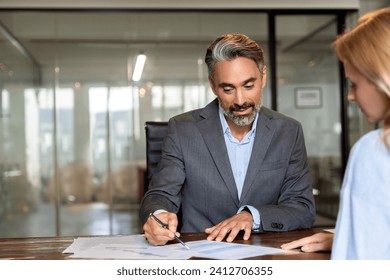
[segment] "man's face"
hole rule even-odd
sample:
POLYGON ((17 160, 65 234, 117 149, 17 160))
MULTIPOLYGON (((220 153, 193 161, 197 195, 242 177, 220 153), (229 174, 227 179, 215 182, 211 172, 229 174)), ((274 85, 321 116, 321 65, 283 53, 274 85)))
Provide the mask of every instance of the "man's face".
POLYGON ((266 83, 266 70, 264 69, 262 74, 254 61, 250 59, 242 57, 238 57, 230 61, 222 61, 215 63, 214 80, 209 82, 214 93, 218 98, 228 122, 232 121, 235 124, 239 126, 246 126, 251 125, 261 107, 262 91, 266 83))

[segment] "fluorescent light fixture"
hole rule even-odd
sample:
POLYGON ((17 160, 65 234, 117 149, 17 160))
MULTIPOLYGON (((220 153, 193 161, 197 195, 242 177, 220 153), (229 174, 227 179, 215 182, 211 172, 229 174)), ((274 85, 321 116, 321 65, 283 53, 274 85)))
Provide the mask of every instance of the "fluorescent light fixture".
POLYGON ((142 74, 146 59, 146 55, 142 54, 139 54, 137 57, 135 67, 133 73, 132 80, 135 81, 139 81, 141 78, 142 74))

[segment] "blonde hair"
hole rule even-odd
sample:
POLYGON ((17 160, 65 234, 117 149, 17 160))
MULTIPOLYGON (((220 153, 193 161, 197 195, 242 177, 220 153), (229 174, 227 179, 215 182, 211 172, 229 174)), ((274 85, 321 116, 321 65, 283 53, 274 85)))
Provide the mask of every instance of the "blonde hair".
MULTIPOLYGON (((337 55, 343 63, 347 63, 353 67, 363 75, 371 82, 390 97, 390 8, 385 8, 370 12, 362 16, 358 21, 357 26, 350 31, 338 36, 333 45, 337 55)), ((390 151, 390 109, 384 119, 384 130, 382 134, 382 140, 390 151)))

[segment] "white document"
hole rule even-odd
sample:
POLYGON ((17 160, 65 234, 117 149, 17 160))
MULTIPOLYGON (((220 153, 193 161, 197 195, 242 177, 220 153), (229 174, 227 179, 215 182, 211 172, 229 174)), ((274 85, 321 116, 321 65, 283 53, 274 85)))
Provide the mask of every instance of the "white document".
POLYGON ((193 257, 198 257, 214 259, 225 260, 231 260, 248 258, 252 257, 279 253, 284 252, 284 250, 270 247, 243 244, 202 240, 200 241, 195 241, 187 243, 193 253, 193 257))
POLYGON ((142 249, 142 248, 151 247, 151 246, 145 239, 144 235, 131 235, 127 236, 118 236, 96 237, 80 237, 74 240, 74 242, 67 248, 62 253, 73 253, 92 248, 93 247, 102 244, 110 245, 115 244, 122 244, 127 245, 131 244, 132 247, 142 249))
POLYGON ((140 260, 173 259, 177 259, 181 260, 191 258, 191 253, 186 249, 184 247, 182 251, 168 249, 170 248, 156 247, 157 248, 161 248, 156 250, 151 247, 145 248, 140 249, 128 244, 127 245, 121 244, 100 244, 88 249, 76 252, 70 257, 75 258, 100 259, 127 259, 140 260))
POLYGON ((274 254, 284 252, 284 250, 275 248, 260 246, 202 240, 198 241, 186 242, 190 249, 189 251, 180 244, 174 244, 162 246, 154 246, 149 244, 145 239, 143 235, 135 235, 133 236, 103 237, 83 238, 77 238, 68 248, 64 250, 64 253, 73 253, 72 258, 103 259, 134 259, 138 260, 163 259, 188 259, 192 257, 196 257, 212 259, 228 260, 241 259, 270 254, 274 254))

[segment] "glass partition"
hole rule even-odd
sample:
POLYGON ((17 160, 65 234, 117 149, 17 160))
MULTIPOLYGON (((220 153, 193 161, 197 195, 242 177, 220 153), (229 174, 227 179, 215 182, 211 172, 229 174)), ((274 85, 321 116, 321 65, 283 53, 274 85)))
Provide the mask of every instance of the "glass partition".
POLYGON ((39 209, 40 186, 39 163, 38 111, 35 91, 25 92, 25 88, 31 88, 40 82, 41 67, 30 53, 28 49, 24 47, 9 27, 0 21, 0 225, 2 236, 17 235, 30 235, 26 227, 30 224, 24 224, 20 218, 39 209))
POLYGON ((331 219, 322 221, 326 224, 333 225, 338 211, 339 192, 342 178, 341 143, 341 127, 339 77, 339 66, 337 58, 332 49, 331 45, 337 34, 337 18, 333 15, 281 15, 276 18, 277 31, 276 36, 278 42, 277 51, 278 110, 300 121, 303 127, 317 208, 317 213, 331 219))
MULTIPOLYGON (((132 234, 142 232, 138 223, 138 208, 143 189, 142 178, 145 167, 145 149, 144 122, 152 120, 166 120, 173 115, 203 106, 215 97, 208 86, 207 71, 203 61, 207 46, 217 37, 225 33, 244 33, 261 43, 267 55, 267 14, 258 12, 188 12, 74 11, 0 11, 0 23, 6 33, 0 31, 0 114, 0 237, 109 234, 132 234), (136 58, 141 53, 147 56, 141 80, 134 83, 132 76, 136 58)), ((265 100, 266 106, 269 99, 266 92, 265 100)))

